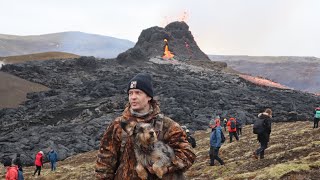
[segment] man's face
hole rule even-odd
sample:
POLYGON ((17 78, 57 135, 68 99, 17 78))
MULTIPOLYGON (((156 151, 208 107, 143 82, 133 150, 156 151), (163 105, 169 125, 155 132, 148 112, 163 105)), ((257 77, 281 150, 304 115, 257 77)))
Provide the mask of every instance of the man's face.
POLYGON ((149 102, 151 99, 151 97, 147 96, 148 95, 139 89, 130 89, 128 93, 129 95, 129 102, 132 109, 133 110, 140 113, 148 112, 149 110, 149 102))

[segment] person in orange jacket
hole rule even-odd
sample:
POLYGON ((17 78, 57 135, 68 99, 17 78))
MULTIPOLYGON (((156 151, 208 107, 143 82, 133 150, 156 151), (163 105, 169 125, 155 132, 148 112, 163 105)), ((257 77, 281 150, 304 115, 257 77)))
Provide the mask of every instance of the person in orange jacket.
POLYGON ((10 165, 8 164, 10 166, 7 166, 6 179, 7 180, 17 180, 18 178, 18 167, 17 165, 13 165, 11 162, 13 161, 10 161, 10 165))
POLYGON ((41 171, 41 167, 43 166, 43 157, 44 153, 41 151, 39 151, 36 156, 35 161, 36 170, 35 171, 33 175, 34 177, 37 172, 38 172, 38 176, 39 176, 41 171))
POLYGON ((236 119, 231 117, 227 123, 228 131, 229 131, 230 143, 232 142, 232 136, 234 136, 238 142, 239 139, 237 134, 236 125, 236 119))

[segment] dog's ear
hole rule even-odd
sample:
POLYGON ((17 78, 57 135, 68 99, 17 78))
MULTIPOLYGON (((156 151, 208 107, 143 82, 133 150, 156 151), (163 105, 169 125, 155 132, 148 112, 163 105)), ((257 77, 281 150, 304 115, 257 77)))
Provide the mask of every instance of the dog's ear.
POLYGON ((123 130, 130 136, 133 134, 135 129, 136 123, 135 121, 126 120, 122 119, 120 124, 123 130))

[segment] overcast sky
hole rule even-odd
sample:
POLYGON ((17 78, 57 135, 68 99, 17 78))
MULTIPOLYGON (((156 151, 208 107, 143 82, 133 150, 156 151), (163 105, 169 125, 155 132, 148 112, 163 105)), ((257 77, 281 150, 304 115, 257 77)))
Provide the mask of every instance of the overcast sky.
POLYGON ((180 20, 184 16, 196 41, 201 49, 208 54, 243 55, 274 56, 313 56, 320 57, 320 0, 161 0, 46 0, 0 0, 0 34, 27 35, 34 35, 68 31, 76 31, 111 36, 136 42, 142 30, 154 26, 164 27, 170 21, 180 20))

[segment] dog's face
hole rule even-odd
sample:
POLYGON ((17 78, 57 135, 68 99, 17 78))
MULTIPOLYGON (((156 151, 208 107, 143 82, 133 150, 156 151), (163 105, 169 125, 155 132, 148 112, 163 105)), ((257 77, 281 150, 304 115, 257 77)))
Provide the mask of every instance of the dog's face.
POLYGON ((136 139, 138 139, 142 145, 148 145, 152 144, 157 141, 157 136, 153 127, 148 123, 138 123, 136 126, 134 134, 136 134, 136 139))
POLYGON ((139 123, 132 121, 122 121, 121 124, 122 128, 127 132, 129 136, 133 135, 136 141, 145 146, 152 144, 157 141, 157 136, 155 131, 151 124, 147 123, 139 123))

